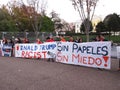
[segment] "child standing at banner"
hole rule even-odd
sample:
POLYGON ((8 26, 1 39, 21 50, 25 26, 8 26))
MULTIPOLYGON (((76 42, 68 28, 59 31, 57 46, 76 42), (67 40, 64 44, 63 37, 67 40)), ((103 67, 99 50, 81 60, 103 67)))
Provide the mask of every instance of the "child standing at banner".
MULTIPOLYGON (((46 53, 49 55, 49 59, 48 57, 47 61, 51 61, 54 62, 55 54, 49 51, 46 53)), ((54 42, 54 41, 52 37, 50 38, 51 37, 47 37, 46 40, 46 42, 54 42)))
POLYGON ((56 57, 55 53, 49 51, 46 53, 50 56, 49 57, 47 61, 49 62, 50 61, 54 62, 56 60, 54 60, 56 57))

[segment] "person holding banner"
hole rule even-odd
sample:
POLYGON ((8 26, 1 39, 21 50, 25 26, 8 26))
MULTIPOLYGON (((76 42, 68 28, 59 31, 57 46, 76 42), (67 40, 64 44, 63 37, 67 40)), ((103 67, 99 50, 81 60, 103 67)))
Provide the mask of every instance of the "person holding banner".
POLYGON ((74 39, 71 35, 69 41, 70 42, 74 42, 74 39))
POLYGON ((99 37, 99 41, 107 41, 103 35, 100 35, 99 37))
POLYGON ((63 36, 60 36, 60 41, 62 42, 66 42, 66 41, 63 36))
POLYGON ((8 42, 8 46, 11 46, 12 47, 11 52, 11 56, 14 56, 14 52, 13 54, 14 50, 14 43, 12 39, 11 38, 8 42))
POLYGON ((19 38, 15 38, 15 42, 16 44, 21 43, 22 43, 21 39, 19 38))
POLYGON ((8 40, 5 38, 3 38, 2 43, 3 45, 7 45, 8 44, 8 40))
MULTIPOLYGON (((49 51, 47 53, 49 56, 50 57, 46 60, 49 62, 50 61, 54 62, 54 56, 55 54, 49 51)), ((51 37, 52 38, 48 37, 47 37, 45 42, 54 42, 53 38, 51 37)))
POLYGON ((92 40, 95 41, 107 41, 104 36, 100 34, 101 35, 96 36, 96 38, 92 40))
POLYGON ((93 41, 99 41, 99 36, 96 36, 94 40, 93 38, 93 41))
POLYGON ((30 43, 28 38, 24 38, 23 41, 23 43, 30 43))
POLYGON ((38 44, 42 44, 42 41, 38 38, 37 37, 36 43, 38 44))
POLYGON ((78 43, 82 43, 83 41, 81 37, 80 37, 77 42, 78 43))
POLYGON ((54 39, 51 37, 52 38, 48 37, 47 37, 45 42, 54 42, 54 39))

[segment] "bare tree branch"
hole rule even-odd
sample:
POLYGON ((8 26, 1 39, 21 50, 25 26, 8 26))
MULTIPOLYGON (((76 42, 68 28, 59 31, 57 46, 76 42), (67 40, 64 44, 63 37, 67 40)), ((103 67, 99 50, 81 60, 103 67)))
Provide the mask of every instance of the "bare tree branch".
POLYGON ((89 20, 85 23, 84 24, 86 31, 87 41, 89 41, 89 34, 90 26, 89 21, 92 21, 92 19, 94 15, 95 10, 97 2, 99 1, 97 0, 71 0, 73 5, 76 11, 76 8, 80 16, 82 23, 85 19, 89 20))

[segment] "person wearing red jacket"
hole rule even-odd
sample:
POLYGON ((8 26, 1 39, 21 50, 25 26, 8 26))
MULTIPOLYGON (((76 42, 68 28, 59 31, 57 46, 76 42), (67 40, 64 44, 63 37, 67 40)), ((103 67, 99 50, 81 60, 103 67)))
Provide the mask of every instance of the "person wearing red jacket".
POLYGON ((46 42, 54 42, 54 39, 51 37, 52 38, 48 37, 46 38, 46 42))
POLYGON ((42 44, 42 41, 38 38, 36 41, 37 44, 42 44))

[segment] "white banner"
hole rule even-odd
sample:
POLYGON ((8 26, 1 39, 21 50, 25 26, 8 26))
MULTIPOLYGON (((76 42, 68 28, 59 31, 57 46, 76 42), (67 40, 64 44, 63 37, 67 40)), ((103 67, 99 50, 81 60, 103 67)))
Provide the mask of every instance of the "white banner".
POLYGON ((59 62, 69 64, 80 65, 90 67, 101 68, 110 69, 111 63, 111 42, 93 42, 81 43, 65 42, 49 42, 51 43, 35 44, 16 44, 15 47, 15 57, 32 58, 56 58, 56 61, 59 62))
POLYGON ((59 62, 69 64, 79 65, 91 67, 100 68, 110 69, 111 61, 111 42, 93 42, 83 43, 79 43, 61 42, 63 43, 58 43, 57 48, 58 46, 57 50, 56 61, 59 62))
POLYGON ((55 54, 57 48, 56 47, 56 43, 46 43, 42 44, 16 44, 15 47, 15 57, 31 58, 51 58, 51 56, 49 54, 50 52, 54 54, 55 54))
POLYGON ((9 58, 12 54, 12 46, 7 44, 5 46, 4 43, 1 47, 1 52, 2 50, 1 54, 2 52, 2 56, 9 56, 9 58))

